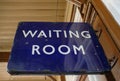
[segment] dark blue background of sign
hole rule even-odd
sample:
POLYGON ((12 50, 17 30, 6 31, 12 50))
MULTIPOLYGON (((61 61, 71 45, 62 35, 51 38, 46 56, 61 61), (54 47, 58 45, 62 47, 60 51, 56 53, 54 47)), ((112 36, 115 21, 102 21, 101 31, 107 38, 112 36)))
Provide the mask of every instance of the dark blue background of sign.
POLYGON ((98 41, 96 36, 90 25, 85 23, 76 23, 58 22, 60 23, 54 22, 20 22, 18 26, 13 44, 13 46, 9 60, 8 65, 8 72, 12 74, 73 74, 92 73, 102 73, 110 70, 111 69, 107 61, 102 48, 98 41), (83 31, 89 31, 91 36, 91 39, 86 39, 83 37, 81 35, 79 39, 74 37, 72 38, 65 38, 63 35, 63 33, 60 34, 60 38, 56 38, 54 34, 56 33, 52 33, 53 37, 51 38, 43 38, 45 37, 39 38, 35 37, 31 38, 29 35, 27 38, 24 38, 22 31, 22 30, 29 31, 27 30, 32 30, 33 32, 36 30, 41 31, 39 30, 44 30, 47 35, 48 35, 48 30, 66 30, 68 35, 68 31, 70 30, 72 31, 76 31, 76 30, 80 32, 83 31), (56 50, 54 54, 50 55, 48 55, 44 54, 42 50, 40 50, 41 55, 36 55, 38 54, 32 55, 32 45, 39 45, 40 47, 40 48, 46 45, 52 45, 54 46, 56 50), (66 55, 63 55, 59 53, 57 49, 59 45, 65 45, 69 46, 71 50, 70 54, 66 55), (79 51, 77 55, 75 55, 72 48, 72 45, 77 45, 75 46, 83 45, 85 49, 86 54, 84 55, 80 52, 79 51))

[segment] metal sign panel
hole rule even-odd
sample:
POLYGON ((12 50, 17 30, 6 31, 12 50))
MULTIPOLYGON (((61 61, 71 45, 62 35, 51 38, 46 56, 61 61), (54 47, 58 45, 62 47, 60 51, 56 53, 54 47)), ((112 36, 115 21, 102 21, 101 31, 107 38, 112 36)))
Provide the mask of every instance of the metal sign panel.
POLYGON ((94 32, 92 28, 89 24, 83 23, 77 23, 69 22, 71 23, 63 22, 23 22, 19 23, 17 31, 14 39, 13 46, 9 60, 8 65, 8 72, 11 74, 80 74, 85 73, 83 74, 90 73, 102 73, 110 70, 111 68, 108 63, 104 54, 104 52, 102 48, 97 39, 97 37, 94 32))

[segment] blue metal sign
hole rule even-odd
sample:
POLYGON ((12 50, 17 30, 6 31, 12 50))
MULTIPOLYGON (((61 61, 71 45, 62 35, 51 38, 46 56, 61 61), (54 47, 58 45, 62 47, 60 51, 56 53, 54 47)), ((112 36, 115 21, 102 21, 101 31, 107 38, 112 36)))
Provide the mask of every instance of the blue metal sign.
POLYGON ((20 22, 18 26, 15 37, 12 50, 11 53, 8 64, 8 72, 11 74, 73 74, 92 73, 102 73, 110 70, 111 68, 108 63, 104 54, 104 52, 101 46, 98 41, 96 36, 92 28, 89 24, 83 23, 77 23, 69 22, 71 23, 63 22, 20 22))

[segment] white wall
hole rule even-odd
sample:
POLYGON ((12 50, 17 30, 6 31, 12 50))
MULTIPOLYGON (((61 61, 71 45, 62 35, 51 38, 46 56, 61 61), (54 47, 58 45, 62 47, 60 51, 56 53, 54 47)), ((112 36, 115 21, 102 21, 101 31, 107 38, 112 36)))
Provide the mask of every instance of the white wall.
POLYGON ((103 2, 111 13, 116 21, 117 21, 120 26, 120 0, 102 0, 103 2))
POLYGON ((77 7, 75 14, 74 22, 82 22, 83 21, 81 17, 81 15, 77 7))

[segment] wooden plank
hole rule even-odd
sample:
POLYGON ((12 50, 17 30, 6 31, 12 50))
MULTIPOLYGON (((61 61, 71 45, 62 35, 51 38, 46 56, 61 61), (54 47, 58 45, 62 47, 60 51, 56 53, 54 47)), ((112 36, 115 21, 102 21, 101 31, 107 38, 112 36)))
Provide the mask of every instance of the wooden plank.
POLYGON ((18 23, 14 22, 3 22, 1 23, 0 21, 0 28, 7 27, 17 27, 19 22, 18 23))
POLYGON ((109 34, 106 30, 105 26, 99 17, 100 16, 96 16, 95 20, 94 21, 93 26, 94 30, 100 32, 98 31, 102 30, 101 37, 100 35, 99 41, 101 44, 104 50, 107 57, 107 58, 111 59, 110 58, 114 56, 118 57, 119 56, 119 52, 114 44, 114 43, 109 34), (111 47, 111 48, 110 49, 110 47, 111 47))
MULTIPOLYGON (((117 81, 119 81, 120 79, 120 58, 119 56, 118 61, 114 67, 113 66, 112 73, 113 75, 116 80, 117 81)), ((110 81, 110 78, 108 73, 109 80, 107 81, 110 81)))
POLYGON ((0 2, 0 7, 3 6, 34 6, 32 7, 37 6, 44 6, 48 5, 56 7, 58 4, 58 6, 63 5, 65 5, 65 2, 59 2, 57 5, 57 2, 0 2))
POLYGON ((10 31, 11 33, 15 33, 17 29, 17 26, 2 26, 0 27, 0 33, 2 33, 0 34, 1 35, 1 34, 4 35, 5 33, 9 33, 10 31), (12 31, 12 32, 11 31, 12 31))
POLYGON ((10 26, 7 25, 5 26, 1 26, 0 29, 1 31, 12 30, 16 30, 17 29, 17 25, 13 26, 9 25, 10 26))
MULTIPOLYGON (((1 44, 0 48, 3 44, 3 46, 6 45, 10 44, 10 47, 12 45, 13 41, 13 39, 8 39, 10 40, 7 39, 2 40, 4 41, 0 41, 0 46, 1 44)), ((6 48, 7 48, 7 47, 6 46, 6 48)), ((1 48, 1 50, 2 50, 2 49, 1 48)))
POLYGON ((4 40, 8 39, 6 40, 13 39, 15 37, 13 36, 4 36, 0 37, 0 41, 1 40, 3 39, 4 40))
POLYGON ((0 52, 0 70, 1 68, 5 70, 4 68, 1 67, 7 66, 5 65, 7 64, 2 62, 7 62, 10 54, 10 52, 0 52), (1 65, 1 63, 2 63, 2 64, 1 65))
POLYGON ((67 81, 65 79, 65 75, 61 75, 61 81, 67 81))
POLYGON ((6 52, 10 52, 13 45, 13 43, 10 39, 10 42, 6 42, 2 43, 0 41, 0 44, 2 44, 0 47, 0 52, 6 52), (5 51, 5 50, 6 50, 7 51, 5 51))
POLYGON ((56 77, 50 75, 46 76, 48 77, 53 81, 57 81, 56 78, 56 77))
MULTIPOLYGON (((29 9, 25 9, 23 10, 0 10, 1 14, 0 12, 0 16, 56 16, 56 12, 56 10, 50 10, 52 9, 48 10, 44 10, 36 9, 27 10, 29 9)), ((58 14, 57 15, 60 16, 64 15, 64 10, 58 10, 57 12, 58 14)))
MULTIPOLYGON (((105 26, 101 26, 102 28, 102 33, 99 40, 100 40, 100 42, 102 45, 104 50, 107 57, 108 58, 110 58, 114 56, 119 56, 119 52, 113 42, 106 30, 103 28, 105 26)), ((100 24, 99 23, 99 25, 100 25, 100 24)))
POLYGON ((65 2, 65 0, 0 0, 0 2, 58 2, 56 1, 61 2, 65 2))
POLYGON ((70 22, 70 21, 72 14, 73 4, 71 2, 67 2, 67 4, 66 8, 64 21, 66 22, 70 22))
POLYGON ((109 80, 116 81, 120 80, 120 74, 119 76, 120 70, 120 59, 119 61, 120 57, 120 51, 119 51, 120 49, 120 42, 118 42, 120 39, 120 35, 119 37, 120 33, 120 28, 118 27, 120 27, 116 21, 114 19, 111 14, 103 4, 100 0, 92 0, 92 2, 99 15, 99 18, 97 15, 97 21, 95 20, 96 23, 94 25, 97 27, 94 29, 102 29, 102 33, 100 39, 99 38, 101 45, 102 43, 103 48, 108 59, 111 59, 114 55, 117 59, 118 57, 118 60, 114 67, 112 69, 112 73, 110 73, 106 74, 106 76, 108 80, 109 81, 109 80), (119 49, 117 49, 118 47, 119 49))
MULTIPOLYGON (((0 17, 0 22, 14 22, 18 23, 16 22, 27 21, 32 21, 30 22, 35 21, 55 21, 56 20, 56 16, 34 16, 36 17, 31 16, 27 16, 23 17, 20 16, 16 17, 0 17)), ((63 17, 59 17, 58 15, 57 19, 59 20, 63 20, 64 19, 64 15, 63 17)))
POLYGON ((0 0, 0 51, 4 52, 5 51, 10 51, 12 46, 12 43, 14 38, 15 32, 17 28, 19 22, 24 21, 30 21, 30 22, 34 21, 41 22, 39 21, 46 22, 62 22, 64 21, 64 17, 66 2, 65 0, 0 0))
POLYGON ((86 81, 87 75, 81 75, 80 79, 78 80, 81 81, 86 81))
POLYGON ((88 5, 87 10, 85 15, 84 22, 89 22, 90 18, 91 10, 92 12, 92 7, 91 3, 88 3, 88 5))
MULTIPOLYGON (((7 48, 5 48, 1 50, 0 51, 1 52, 10 52, 12 50, 10 49, 11 47, 7 48)), ((0 62, 7 62, 9 60, 7 59, 0 59, 0 62)), ((1 48, 1 47, 0 46, 0 48, 1 48)))
POLYGON ((29 79, 25 80, 1 80, 4 81, 52 81, 50 80, 32 80, 29 79))
MULTIPOLYGON (((6 45, 9 46, 10 45, 11 46, 13 42, 13 41, 12 37, 11 39, 9 38, 7 39, 2 39, 2 41, 0 41, 0 45, 2 45, 0 47, 5 47, 6 45), (8 41, 8 39, 9 39, 9 40, 8 41)), ((0 48, 1 51, 3 49, 1 48, 0 48)), ((7 46, 6 48, 8 48, 7 46)))
POLYGON ((0 48, 0 52, 10 52, 11 51, 12 43, 13 42, 9 42, 5 43, 1 43, 0 48))
POLYGON ((95 8, 99 14, 102 20, 111 34, 112 37, 119 49, 120 51, 120 41, 119 43, 120 39, 120 27, 111 14, 102 2, 101 0, 91 0, 92 3, 95 8))
POLYGON ((1 29, 0 33, 0 37, 3 36, 9 35, 7 36, 12 35, 13 37, 16 31, 14 30, 9 31, 11 30, 2 31, 1 29))
POLYGON ((10 2, 4 3, 6 2, 0 2, 0 10, 6 10, 19 9, 65 9, 65 4, 66 6, 65 2, 58 3, 58 6, 56 2, 10 2))
MULTIPOLYGON (((10 77, 10 80, 45 80, 45 76, 35 75, 14 75, 10 77)), ((46 80, 48 79, 47 77, 46 80)), ((49 78, 49 80, 50 80, 50 79, 49 78)))

